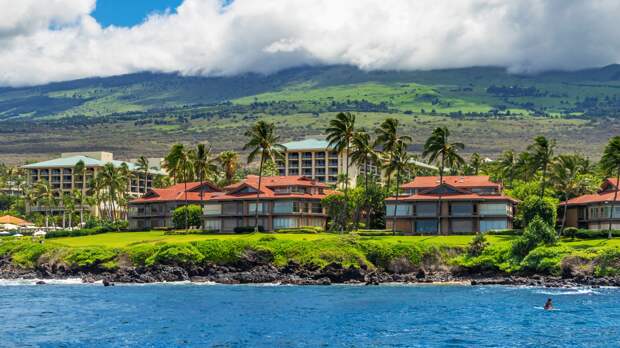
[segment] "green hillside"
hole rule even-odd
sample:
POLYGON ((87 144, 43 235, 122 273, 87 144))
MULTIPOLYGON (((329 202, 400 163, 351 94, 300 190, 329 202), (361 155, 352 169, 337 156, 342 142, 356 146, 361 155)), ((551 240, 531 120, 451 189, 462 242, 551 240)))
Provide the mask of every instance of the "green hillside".
POLYGON ((563 151, 577 151, 597 157, 602 144, 620 129, 610 120, 620 114, 620 65, 573 72, 549 72, 537 75, 508 74, 504 69, 488 67, 425 71, 364 71, 348 66, 306 67, 285 70, 271 75, 250 74, 228 77, 190 77, 173 74, 142 73, 104 78, 93 78, 24 88, 0 88, 0 161, 14 162, 26 158, 38 159, 65 150, 107 149, 128 157, 140 154, 160 155, 172 142, 209 140, 216 149, 240 147, 239 137, 246 126, 259 117, 276 120, 286 139, 320 135, 329 118, 339 110, 360 113, 360 124, 370 128, 388 116, 400 118, 416 140, 421 142, 433 126, 449 124, 455 135, 469 144, 468 150, 493 155, 506 148, 521 149, 531 137, 539 133, 558 138, 563 151))

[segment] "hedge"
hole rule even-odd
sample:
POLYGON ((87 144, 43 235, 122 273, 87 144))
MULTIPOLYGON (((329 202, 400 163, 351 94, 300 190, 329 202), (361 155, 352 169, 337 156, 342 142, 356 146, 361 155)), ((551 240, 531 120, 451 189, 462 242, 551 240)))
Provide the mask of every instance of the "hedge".
POLYGON ((303 227, 293 228, 288 228, 280 229, 273 231, 276 233, 300 234, 312 234, 323 233, 324 229, 320 227, 312 226, 301 226, 303 227))

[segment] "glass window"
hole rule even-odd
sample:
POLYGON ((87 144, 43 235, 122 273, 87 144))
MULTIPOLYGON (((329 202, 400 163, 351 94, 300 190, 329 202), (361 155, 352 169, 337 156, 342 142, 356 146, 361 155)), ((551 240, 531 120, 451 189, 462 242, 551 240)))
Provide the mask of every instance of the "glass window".
POLYGON ((480 232, 486 232, 492 230, 500 230, 507 229, 508 225, 507 220, 481 220, 480 223, 480 232))
POLYGON ((416 220, 415 223, 415 229, 417 233, 437 233, 438 231, 438 225, 437 220, 432 219, 434 220, 416 220))
MULTIPOLYGON (((257 209, 257 205, 254 201, 253 203, 249 203, 249 213, 256 213, 257 209)), ((264 211, 264 204, 263 202, 259 202, 258 205, 258 213, 263 213, 264 211)))
POLYGON ((280 201, 274 203, 273 212, 276 213, 292 213, 293 211, 293 202, 291 201, 280 201))
POLYGON ((321 203, 311 203, 311 212, 314 213, 323 213, 323 209, 322 208, 321 203))
POLYGON ((480 205, 480 215, 484 216, 485 215, 507 215, 508 208, 507 204, 503 203, 486 203, 480 205))
POLYGON ((221 221, 218 219, 206 219, 204 223, 205 224, 205 228, 206 230, 219 231, 221 230, 221 221))
POLYGON ((455 233, 464 233, 473 232, 473 220, 452 220, 451 222, 452 232, 455 233))
POLYGON ((451 215, 454 216, 469 216, 473 214, 473 204, 469 203, 452 203, 451 206, 451 215))
POLYGON ((298 227, 297 224, 297 220, 294 218, 274 218, 273 221, 273 229, 277 230, 277 229, 298 227))
MULTIPOLYGON (((408 216, 412 215, 412 205, 410 204, 398 204, 396 210, 396 216, 408 216)), ((389 204, 387 205, 386 206, 386 216, 394 216, 394 209, 395 205, 393 204, 389 204)))
POLYGON ((416 215, 419 216, 436 216, 437 214, 437 204, 435 203, 420 203, 416 204, 416 215))
POLYGON ((204 215, 220 215, 222 211, 222 207, 221 204, 208 204, 204 206, 204 215))

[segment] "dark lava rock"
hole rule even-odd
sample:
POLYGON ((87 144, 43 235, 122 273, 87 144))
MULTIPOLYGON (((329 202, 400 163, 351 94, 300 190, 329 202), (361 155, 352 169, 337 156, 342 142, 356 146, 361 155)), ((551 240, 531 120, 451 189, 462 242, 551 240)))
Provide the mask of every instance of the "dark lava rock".
POLYGON ((45 281, 41 280, 39 281, 38 282, 37 280, 36 285, 45 285, 46 283, 45 281))

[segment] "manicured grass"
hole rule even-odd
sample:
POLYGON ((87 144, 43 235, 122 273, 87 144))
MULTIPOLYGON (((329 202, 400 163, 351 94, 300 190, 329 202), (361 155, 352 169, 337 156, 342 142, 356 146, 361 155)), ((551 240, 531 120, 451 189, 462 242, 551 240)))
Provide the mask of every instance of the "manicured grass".
MULTIPOLYGON (((266 234, 262 233, 254 234, 245 234, 181 235, 166 235, 161 231, 151 231, 147 232, 131 232, 109 233, 79 237, 68 237, 52 239, 48 242, 73 247, 96 246, 102 246, 118 248, 142 244, 163 243, 177 243, 208 240, 258 240, 266 236, 273 237, 279 240, 287 240, 298 241, 305 240, 310 241, 317 240, 336 239, 342 237, 338 235, 326 233, 320 234, 266 234)), ((472 236, 386 236, 358 237, 362 240, 378 240, 409 244, 415 244, 420 243, 432 245, 441 245, 454 247, 465 246, 470 242, 472 236)), ((512 239, 514 237, 506 236, 488 236, 489 242, 496 243, 512 239)))

